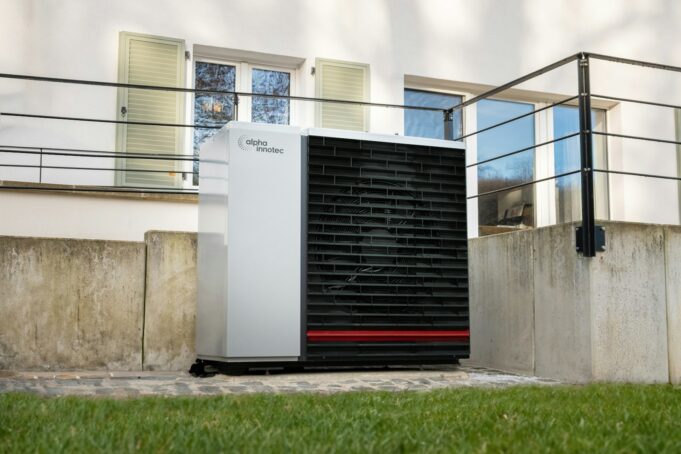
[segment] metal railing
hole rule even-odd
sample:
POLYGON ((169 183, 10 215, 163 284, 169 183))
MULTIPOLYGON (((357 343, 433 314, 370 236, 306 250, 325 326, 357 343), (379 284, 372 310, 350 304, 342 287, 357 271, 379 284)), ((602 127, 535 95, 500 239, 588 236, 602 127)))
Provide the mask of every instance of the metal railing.
MULTIPOLYGON (((471 199, 524 187, 573 175, 580 174, 581 204, 581 225, 578 229, 577 241, 580 252, 587 257, 593 257, 602 247, 602 229, 596 225, 595 212, 594 177, 596 173, 625 175, 681 181, 681 178, 647 173, 594 168, 593 135, 680 145, 678 141, 608 132, 594 132, 591 117, 591 105, 594 98, 677 109, 681 109, 681 105, 591 93, 591 60, 599 60, 681 73, 679 67, 584 52, 580 52, 563 59, 446 109, 434 107, 395 104, 220 90, 133 84, 0 73, 0 79, 29 81, 33 82, 175 92, 189 94, 212 94, 232 97, 234 112, 232 119, 238 119, 239 99, 243 97, 271 98, 305 102, 347 104, 361 106, 439 112, 443 115, 445 139, 464 140, 559 106, 576 102, 579 116, 579 131, 469 164, 467 168, 473 168, 528 151, 579 136, 579 169, 475 194, 467 197, 471 199), (454 113, 488 99, 493 99, 504 92, 571 63, 576 63, 577 83, 577 94, 481 129, 454 138, 454 113)), ((137 159, 177 162, 198 162, 198 157, 165 152, 151 153, 127 152, 42 146, 17 146, 0 144, 0 153, 39 156, 39 164, 3 163, 0 167, 37 169, 39 173, 38 181, 43 182, 43 170, 68 170, 94 172, 110 172, 169 173, 165 170, 145 168, 111 167, 52 165, 45 164, 44 159, 56 156, 76 158, 137 159)), ((219 129, 225 124, 185 124, 52 115, 41 113, 24 113, 2 110, 0 116, 63 121, 183 128, 219 129)), ((0 189, 10 189, 101 192, 192 194, 198 191, 194 188, 111 186, 84 186, 54 187, 15 184, 0 185, 0 189)), ((194 171, 182 170, 175 173, 194 175, 194 171)))
MULTIPOLYGON (((0 79, 75 85, 172 92, 191 94, 202 94, 231 96, 235 112, 230 120, 239 120, 239 101, 241 97, 280 99, 318 103, 345 104, 367 107, 394 108, 411 110, 444 112, 445 109, 433 107, 310 97, 212 89, 199 89, 180 87, 133 84, 18 74, 0 73, 0 79)), ((39 173, 38 182, 42 183, 43 170, 106 171, 111 172, 168 173, 168 170, 107 167, 65 166, 47 165, 43 164, 43 157, 56 156, 93 158, 158 160, 176 162, 199 162, 198 157, 173 153, 144 153, 94 150, 89 149, 19 146, 0 144, 0 153, 39 156, 39 164, 14 164, 0 163, 0 167, 37 169, 39 173)), ((225 123, 203 124, 192 124, 153 122, 67 116, 36 113, 24 113, 1 110, 0 117, 9 117, 123 125, 130 125, 200 129, 221 129, 225 123)), ((187 188, 116 186, 74 186, 63 187, 33 186, 13 184, 0 185, 0 189, 19 190, 105 192, 181 194, 189 194, 198 193, 197 189, 187 188)), ((196 175, 194 171, 183 170, 174 173, 186 175, 196 175)))
POLYGON ((593 98, 615 101, 635 103, 677 109, 681 109, 681 105, 596 94, 591 93, 591 60, 600 60, 666 71, 681 72, 680 67, 591 53, 580 52, 510 82, 487 91, 445 111, 445 131, 453 131, 454 112, 476 104, 483 100, 490 99, 510 89, 571 63, 577 62, 577 95, 566 98, 548 105, 458 137, 457 139, 466 139, 536 114, 542 111, 577 100, 577 106, 579 118, 579 128, 577 132, 469 164, 468 168, 476 167, 527 151, 579 136, 579 169, 504 187, 468 196, 468 199, 476 199, 483 196, 504 192, 573 175, 580 174, 581 208, 581 226, 577 228, 577 249, 586 257, 593 257, 605 248, 605 238, 603 228, 596 225, 595 208, 594 175, 598 173, 623 175, 681 181, 679 176, 675 177, 648 173, 595 168, 593 136, 616 137, 670 144, 681 145, 679 141, 607 132, 594 131, 591 116, 593 98))

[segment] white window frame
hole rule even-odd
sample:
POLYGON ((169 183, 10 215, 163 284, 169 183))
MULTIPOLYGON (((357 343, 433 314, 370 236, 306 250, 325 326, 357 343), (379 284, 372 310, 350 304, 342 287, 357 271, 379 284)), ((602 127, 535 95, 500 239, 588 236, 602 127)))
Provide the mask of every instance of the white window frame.
MULTIPOLYGON (((208 57, 198 54, 193 56, 191 67, 191 88, 196 87, 196 63, 201 62, 232 66, 236 67, 235 82, 235 92, 251 93, 252 69, 259 69, 290 73, 289 96, 296 96, 298 69, 289 67, 269 65, 224 59, 213 57, 208 57)), ((251 110, 251 96, 240 96, 238 100, 237 121, 251 122, 252 115, 251 110)), ((191 176, 193 169, 193 161, 183 162, 183 172, 191 177, 183 178, 183 187, 187 189, 197 189, 199 185, 194 185, 191 176)), ((195 123, 194 112, 195 95, 191 94, 188 104, 190 107, 187 120, 191 124, 195 123)), ((294 124, 297 119, 293 103, 289 101, 289 124, 294 124)), ((193 156, 193 132, 187 144, 188 156, 193 156)))
MULTIPOLYGON (((404 90, 413 90, 417 91, 428 92, 461 97, 461 102, 464 102, 472 96, 470 93, 458 90, 450 90, 439 88, 424 87, 424 86, 411 83, 405 83, 403 89, 403 101, 404 99, 404 90)), ((462 120, 462 135, 466 135, 466 117, 465 112, 466 108, 460 109, 462 120)), ((405 128, 404 121, 404 115, 402 115, 402 134, 404 135, 405 128)))
MULTIPOLYGON (((533 212, 535 228, 555 224, 557 218, 556 185, 555 179, 533 184, 534 196, 533 212)), ((533 171, 535 180, 555 176, 555 156, 554 143, 545 145, 535 148, 534 166, 533 171)), ((534 114, 535 145, 553 140, 553 107, 534 114)), ((405 81, 404 89, 418 90, 462 96, 463 103, 483 92, 464 89, 438 87, 405 81)), ((521 95, 497 96, 489 99, 530 104, 536 110, 546 107, 556 101, 539 100, 556 97, 546 94, 539 93, 525 97, 521 95)), ((468 238, 479 237, 478 198, 468 199, 467 207, 468 219, 468 238)), ((477 103, 463 108, 462 112, 463 136, 477 132, 477 103)), ((477 134, 466 138, 466 166, 477 162, 477 134)), ((478 166, 467 168, 467 197, 477 194, 478 182, 478 166)), ((614 105, 594 104, 592 99, 592 109, 604 110, 605 129, 607 133, 610 120, 610 111, 614 105)), ((610 192, 611 185, 608 177, 608 186, 606 190, 607 216, 609 219, 612 212, 610 192)), ((606 165, 609 165, 610 145, 606 139, 606 165)), ((568 102, 563 105, 577 106, 577 102, 568 102)))

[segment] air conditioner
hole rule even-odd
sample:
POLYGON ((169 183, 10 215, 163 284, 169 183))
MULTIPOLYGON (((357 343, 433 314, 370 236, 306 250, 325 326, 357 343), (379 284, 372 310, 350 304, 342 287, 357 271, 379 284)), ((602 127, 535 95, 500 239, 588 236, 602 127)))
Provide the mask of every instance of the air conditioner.
POLYGON ((322 129, 306 129, 286 126, 231 122, 201 149, 198 258, 199 287, 196 332, 197 363, 191 370, 201 374, 208 365, 228 372, 256 368, 454 363, 469 355, 469 332, 465 168, 464 145, 460 142, 322 129))

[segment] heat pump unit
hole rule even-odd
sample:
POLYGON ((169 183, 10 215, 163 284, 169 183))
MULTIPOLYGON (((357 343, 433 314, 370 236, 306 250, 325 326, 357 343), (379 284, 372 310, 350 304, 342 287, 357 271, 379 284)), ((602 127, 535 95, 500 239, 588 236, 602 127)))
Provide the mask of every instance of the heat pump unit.
POLYGON ((465 164, 464 145, 460 142, 322 129, 301 130, 297 127, 231 122, 201 149, 198 258, 199 292, 197 315, 197 363, 192 369, 200 374, 208 365, 228 372, 256 368, 454 363, 469 355, 469 333, 465 164))

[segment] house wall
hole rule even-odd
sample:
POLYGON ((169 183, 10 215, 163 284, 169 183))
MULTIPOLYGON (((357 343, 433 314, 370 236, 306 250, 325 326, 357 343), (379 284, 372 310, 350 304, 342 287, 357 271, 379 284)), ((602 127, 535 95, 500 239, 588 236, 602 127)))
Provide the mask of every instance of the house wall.
MULTIPOLYGON (((126 31, 184 39, 190 52, 196 44, 304 58, 296 78, 296 94, 315 96, 315 80, 311 70, 317 57, 354 61, 370 64, 371 102, 402 103, 405 78, 422 78, 426 88, 461 89, 465 84, 498 85, 580 50, 680 65, 681 59, 674 45, 681 39, 681 3, 671 0, 544 1, 540 0, 483 1, 349 0, 293 0, 289 1, 203 0, 200 7, 178 0, 95 2, 84 0, 1 0, 0 37, 6 44, 0 57, 0 72, 110 81, 118 80, 118 32, 126 31)), ((48 84, 0 79, 0 111, 115 119, 117 90, 110 88, 48 84)), ((114 125, 3 117, 0 121, 0 144, 82 148, 112 150, 116 147, 114 125)), ((611 176, 611 214, 613 219, 642 222, 675 223, 679 221, 679 200, 675 182, 611 176)), ((681 76, 601 62, 593 64, 593 92, 681 104, 681 76)), ((619 170, 668 174, 678 168, 674 146, 616 139, 610 141, 610 162, 619 170)), ((612 107, 608 120, 612 131, 674 139, 673 116, 670 109, 641 109, 625 102, 612 107)), ((573 64, 521 87, 532 91, 575 94, 577 67, 573 64)), ((42 182, 76 184, 114 184, 113 171, 81 172, 54 169, 43 171, 42 182)), ((403 113, 398 109, 371 108, 371 132, 403 133, 403 113)), ((146 229, 195 229, 161 220, 183 216, 195 216, 195 212, 165 204, 163 212, 145 221, 146 229)), ((113 167, 111 159, 51 157, 43 163, 113 167)), ((0 168, 0 179, 38 181, 37 169, 0 168)), ((298 125, 311 126, 314 119, 314 105, 294 102, 298 125)), ((0 154, 0 161, 36 165, 40 157, 0 154)), ((125 230, 125 220, 110 225, 112 230, 125 230)), ((192 69, 187 64, 187 84, 192 85, 192 69)), ((471 225, 475 225, 476 207, 471 204, 471 225)), ((15 230, 4 230, 5 234, 23 234, 15 230)), ((95 218, 84 218, 81 223, 93 223, 95 218)))
POLYGON ((0 189, 0 236, 10 236, 111 240, 120 241, 144 241, 144 234, 152 228, 170 231, 183 231, 196 232, 198 227, 198 204, 195 195, 138 197, 126 197, 120 194, 103 194, 58 192, 20 191, 0 189))

